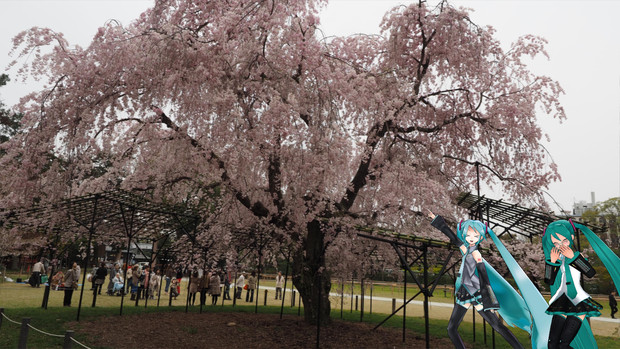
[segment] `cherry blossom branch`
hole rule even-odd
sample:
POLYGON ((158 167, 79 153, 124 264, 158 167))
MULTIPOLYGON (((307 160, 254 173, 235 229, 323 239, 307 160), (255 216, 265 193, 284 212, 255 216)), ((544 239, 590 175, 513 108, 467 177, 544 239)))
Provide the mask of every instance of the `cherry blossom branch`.
POLYGON ((366 141, 367 155, 362 157, 356 173, 347 188, 344 196, 337 206, 342 210, 349 210, 353 204, 361 188, 363 188, 366 184, 366 177, 368 176, 370 164, 375 149, 378 143, 384 136, 388 130, 387 122, 376 124, 369 131, 366 141))
POLYGON ((443 155, 442 158, 446 158, 463 162, 472 165, 478 165, 488 169, 492 173, 499 179, 502 181, 514 182, 518 183, 524 187, 529 188, 528 184, 514 177, 508 177, 501 174, 497 171, 488 165, 475 161, 471 161, 461 158, 449 155, 443 155))
POLYGON ((188 140, 192 146, 203 151, 203 152, 207 154, 207 161, 214 163, 222 172, 220 176, 222 183, 226 185, 233 193, 235 197, 239 202, 253 213, 256 217, 268 217, 270 213, 269 209, 260 201, 252 201, 249 196, 240 191, 233 183, 226 169, 224 161, 212 151, 205 149, 197 140, 190 136, 186 132, 182 132, 181 128, 174 123, 159 107, 151 106, 152 110, 159 116, 162 123, 188 140))

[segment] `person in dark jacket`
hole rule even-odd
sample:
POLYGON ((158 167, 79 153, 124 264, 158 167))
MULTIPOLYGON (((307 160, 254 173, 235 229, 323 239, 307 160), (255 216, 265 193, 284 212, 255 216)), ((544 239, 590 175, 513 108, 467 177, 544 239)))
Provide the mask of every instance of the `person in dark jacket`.
POLYGON ((93 277, 95 278, 94 284, 95 286, 94 293, 101 295, 102 286, 105 282, 105 280, 108 274, 108 271, 104 262, 101 262, 99 268, 96 269, 95 274, 93 277))
POLYGON ((614 314, 618 312, 617 303, 617 302, 614 296, 614 292, 612 291, 609 296, 609 305, 611 309, 611 317, 612 319, 615 318, 614 314))

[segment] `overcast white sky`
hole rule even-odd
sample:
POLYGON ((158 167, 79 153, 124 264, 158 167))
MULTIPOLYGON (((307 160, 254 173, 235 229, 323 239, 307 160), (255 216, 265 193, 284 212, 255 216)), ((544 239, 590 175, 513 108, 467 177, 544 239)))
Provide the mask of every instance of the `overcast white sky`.
MULTIPOLYGON (((539 116, 541 127, 551 138, 551 142, 545 144, 559 167, 562 181, 551 186, 549 192, 564 209, 571 209, 573 202, 583 200, 590 201, 590 192, 595 192, 597 201, 620 196, 620 19, 620 1, 565 1, 531 0, 527 1, 483 0, 455 0, 452 4, 474 9, 473 20, 480 25, 492 25, 497 31, 496 36, 507 46, 518 37, 525 34, 536 34, 549 40, 547 48, 551 60, 539 59, 531 63, 531 69, 537 73, 547 75, 559 81, 566 92, 562 99, 568 118, 563 124, 543 115, 539 116)), ((0 69, 14 78, 15 70, 5 71, 11 59, 8 55, 11 47, 10 39, 20 31, 34 26, 47 27, 63 33, 70 43, 86 47, 99 26, 113 18, 126 25, 152 4, 152 0, 75 0, 69 1, 37 0, 0 0, 0 69)), ((396 5, 410 3, 410 1, 366 0, 332 0, 320 17, 325 35, 348 35, 356 33, 378 33, 378 26, 386 11, 396 5)), ((13 81, 0 90, 0 99, 7 105, 14 105, 21 96, 39 86, 33 83, 23 84, 13 81)), ((550 202, 554 211, 559 209, 550 202)))

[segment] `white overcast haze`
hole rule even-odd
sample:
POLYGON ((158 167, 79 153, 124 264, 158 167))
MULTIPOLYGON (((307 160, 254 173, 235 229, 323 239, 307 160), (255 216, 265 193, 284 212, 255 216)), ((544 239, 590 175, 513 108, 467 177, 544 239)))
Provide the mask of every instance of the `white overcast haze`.
MULTIPOLYGON (((533 71, 559 81, 566 93, 561 99, 568 119, 561 123, 541 113, 539 117, 541 127, 552 141, 543 143, 559 167, 562 181, 552 184, 548 191, 563 209, 571 210, 574 201, 590 201, 590 193, 595 191, 597 202, 620 196, 620 19, 620 1, 517 1, 483 0, 474 1, 456 0, 450 4, 473 9, 472 19, 477 25, 491 25, 497 30, 496 36, 506 48, 521 35, 532 34, 548 39, 547 51, 551 59, 541 57, 529 64, 533 71)), ((34 82, 21 83, 16 81, 16 69, 5 70, 10 61, 11 38, 21 31, 34 26, 47 27, 63 33, 71 45, 87 46, 98 28, 111 18, 127 25, 143 11, 152 5, 153 1, 133 0, 14 1, 0 0, 0 72, 8 73, 13 81, 0 89, 0 100, 10 106, 18 102, 20 97, 42 86, 34 82)), ((366 0, 332 0, 321 13, 321 28, 325 35, 378 34, 380 21, 389 8, 412 1, 366 0)), ((557 212, 560 208, 546 196, 552 210, 557 212)), ((490 198, 499 195, 482 190, 490 198)))

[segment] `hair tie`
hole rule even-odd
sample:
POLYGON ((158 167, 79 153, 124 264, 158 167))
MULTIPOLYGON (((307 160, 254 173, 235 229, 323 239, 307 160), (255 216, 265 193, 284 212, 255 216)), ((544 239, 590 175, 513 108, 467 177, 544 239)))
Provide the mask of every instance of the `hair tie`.
POLYGON ((487 234, 488 230, 488 222, 483 223, 485 224, 485 234, 487 234))
POLYGON ((573 229, 573 232, 576 233, 576 229, 574 223, 573 224, 572 219, 569 218, 568 220, 571 225, 573 229))
POLYGON ((458 225, 458 230, 461 231, 461 226, 463 221, 462 218, 458 225))

